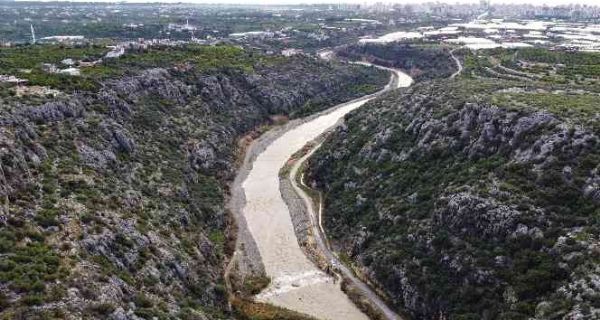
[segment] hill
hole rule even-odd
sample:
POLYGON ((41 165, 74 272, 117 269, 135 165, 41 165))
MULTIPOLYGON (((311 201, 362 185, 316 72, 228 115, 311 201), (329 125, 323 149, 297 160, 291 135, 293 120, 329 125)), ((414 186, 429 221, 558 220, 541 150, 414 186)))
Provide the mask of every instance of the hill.
MULTIPOLYGON (((310 176, 315 186, 325 194, 324 225, 335 245, 361 273, 382 289, 397 308, 405 310, 417 319, 524 319, 595 318, 599 316, 600 278, 600 147, 598 123, 600 108, 597 83, 588 74, 556 81, 563 73, 544 78, 541 71, 508 69, 518 67, 513 59, 546 59, 548 55, 530 51, 520 52, 495 51, 480 58, 465 52, 466 74, 458 79, 426 81, 379 98, 347 117, 346 123, 332 135, 310 161, 310 176), (495 65, 501 76, 490 77, 480 60, 500 54, 504 65, 495 65), (513 71, 522 73, 516 79, 513 71)), ((581 57, 568 57, 572 64, 584 62, 581 57)), ((571 71, 578 69, 568 64, 563 69, 571 71)))
MULTIPOLYGON (((49 95, 17 95, 13 88, 0 87, 1 193, 0 236, 0 318, 38 319, 72 317, 130 319, 159 317, 197 319, 230 317, 223 274, 232 239, 227 230, 233 226, 225 209, 227 186, 235 171, 239 138, 250 133, 256 134, 292 114, 318 110, 377 89, 387 82, 388 74, 370 68, 320 62, 307 57, 266 57, 229 46, 192 47, 158 48, 136 53, 83 70, 81 76, 65 81, 62 75, 46 74, 38 68, 39 47, 18 48, 19 59, 15 58, 15 49, 0 49, 0 61, 17 71, 28 64, 34 70, 20 76, 29 77, 30 84, 45 85, 62 91, 54 97, 49 95)), ((55 54, 46 56, 53 63, 67 57, 79 58, 89 53, 75 50, 46 48, 55 54)))

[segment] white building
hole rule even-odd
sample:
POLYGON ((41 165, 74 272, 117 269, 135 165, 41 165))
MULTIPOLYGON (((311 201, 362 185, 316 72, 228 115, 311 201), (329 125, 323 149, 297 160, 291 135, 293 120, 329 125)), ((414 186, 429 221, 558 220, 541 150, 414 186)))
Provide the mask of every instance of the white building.
POLYGON ((105 58, 117 58, 121 56, 125 53, 125 51, 124 47, 120 46, 116 46, 110 51, 106 53, 105 58))
POLYGON ((238 39, 247 38, 245 39, 252 38, 261 38, 259 39, 267 38, 271 38, 275 35, 274 34, 273 32, 265 31, 248 31, 250 32, 233 33, 229 34, 230 39, 231 38, 238 39))
POLYGON ((359 40, 359 44, 376 43, 386 43, 399 41, 409 39, 416 39, 423 38, 422 34, 418 32, 405 32, 401 31, 399 32, 395 32, 384 35, 378 38, 367 38, 359 40))
POLYGON ((81 75, 80 69, 72 67, 73 68, 68 68, 59 70, 57 73, 62 74, 64 74, 72 76, 77 76, 81 75))
POLYGON ((300 54, 304 53, 302 52, 304 51, 300 49, 290 48, 291 49, 286 49, 282 50, 281 54, 284 56, 288 57, 300 54))

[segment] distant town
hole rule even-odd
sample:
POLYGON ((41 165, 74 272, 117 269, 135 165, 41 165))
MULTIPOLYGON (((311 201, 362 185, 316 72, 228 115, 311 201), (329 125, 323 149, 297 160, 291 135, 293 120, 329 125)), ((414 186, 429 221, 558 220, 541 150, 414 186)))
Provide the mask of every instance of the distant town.
POLYGON ((472 47, 491 47, 495 44, 507 46, 523 44, 553 46, 582 50, 598 50, 600 31, 600 7, 585 5, 556 6, 506 5, 494 5, 484 1, 477 5, 452 5, 436 3, 414 4, 330 5, 278 6, 247 6, 172 4, 126 4, 19 2, 0 2, 0 42, 4 47, 30 43, 60 43, 77 44, 119 40, 146 43, 175 44, 179 41, 206 43, 221 41, 251 44, 259 39, 278 51, 293 48, 311 49, 335 45, 352 37, 369 41, 394 41, 408 38, 466 44, 472 47), (376 39, 387 32, 392 34, 376 39))
MULTIPOLYGON (((179 46, 191 43, 213 45, 221 43, 239 45, 268 55, 279 54, 286 56, 324 52, 329 48, 357 41, 361 43, 417 42, 462 46, 472 49, 542 47, 554 50, 585 51, 600 51, 600 7, 584 5, 557 6, 505 5, 493 5, 486 1, 476 5, 453 5, 434 3, 407 5, 378 3, 371 5, 244 6, 175 4, 126 4, 18 2, 0 2, 0 45, 5 48, 33 44, 54 44, 70 46, 100 45, 107 47, 106 54, 95 60, 64 59, 59 65, 47 63, 42 66, 44 72, 78 76, 81 68, 93 66, 107 59, 120 57, 129 50, 139 51, 155 46, 179 46)), ((1 75, 0 83, 23 84, 28 81, 12 75, 1 75)))

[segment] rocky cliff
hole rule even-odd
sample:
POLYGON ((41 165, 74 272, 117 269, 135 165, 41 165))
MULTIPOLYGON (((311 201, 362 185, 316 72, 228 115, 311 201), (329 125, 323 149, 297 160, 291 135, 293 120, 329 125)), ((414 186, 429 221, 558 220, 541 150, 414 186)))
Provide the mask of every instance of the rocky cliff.
POLYGON ((456 64, 452 58, 449 49, 437 46, 420 44, 399 43, 395 42, 386 44, 373 43, 359 44, 340 47, 336 50, 336 54, 340 57, 354 61, 363 60, 379 65, 400 69, 404 71, 408 74, 416 81, 438 78, 444 78, 448 77, 457 70, 456 64))
POLYGON ((229 223, 224 207, 228 181, 233 177, 238 137, 261 125, 268 124, 273 117, 322 108, 378 88, 387 82, 387 74, 370 68, 323 63, 304 56, 253 65, 251 71, 233 67, 225 67, 199 70, 191 65, 169 65, 161 58, 164 68, 148 68, 102 81, 95 92, 80 91, 51 98, 28 99, 4 98, 0 105, 0 194, 2 201, 0 217, 0 315, 6 319, 65 318, 93 318, 132 319, 157 317, 201 319, 229 317, 223 278, 228 240, 226 230, 229 223))
POLYGON ((361 271, 386 293, 396 307, 405 310, 416 319, 592 319, 600 317, 600 145, 597 122, 600 110, 597 97, 584 105, 576 105, 579 96, 563 99, 556 93, 527 92, 522 82, 479 79, 462 79, 454 81, 439 80, 421 83, 375 100, 348 117, 346 123, 334 133, 311 161, 310 175, 314 185, 325 192, 325 226, 340 251, 351 259, 361 271), (498 95, 517 90, 521 100, 497 99, 498 95), (550 104, 560 98, 560 107, 550 104))

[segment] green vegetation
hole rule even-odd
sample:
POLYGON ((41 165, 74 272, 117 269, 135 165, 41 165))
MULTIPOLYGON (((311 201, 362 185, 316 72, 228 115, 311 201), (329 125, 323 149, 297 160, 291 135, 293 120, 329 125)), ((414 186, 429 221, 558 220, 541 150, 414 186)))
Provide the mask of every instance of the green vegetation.
POLYGON ((557 87, 557 89, 583 90, 593 92, 600 92, 600 84, 599 80, 600 72, 598 65, 600 58, 600 54, 588 52, 551 51, 539 48, 524 48, 522 49, 496 49, 480 51, 476 54, 466 51, 461 51, 464 61, 464 69, 463 76, 476 78, 487 77, 521 81, 524 86, 529 85, 533 87, 557 87))
MULTIPOLYGON (((41 62, 58 62, 62 58, 95 59, 106 49, 98 47, 31 46, 3 49, 1 62, 24 77, 46 77, 38 83, 76 92, 55 97, 5 95, 13 88, 2 88, 0 96, 4 122, 2 133, 6 146, 0 160, 5 196, 1 198, 3 226, 0 236, 0 279, 6 291, 0 297, 0 318, 64 318, 64 314, 86 317, 107 318, 122 308, 144 318, 221 319, 230 318, 223 269, 227 255, 232 253, 234 232, 225 207, 227 184, 234 175, 238 139, 250 132, 259 132, 309 104, 319 106, 315 111, 379 88, 387 81, 388 74, 375 69, 323 62, 301 56, 289 57, 266 56, 231 46, 190 46, 153 48, 111 59, 93 67, 82 67, 82 76, 72 78, 92 82, 93 88, 84 88, 52 74, 41 73, 41 62), (78 291, 82 302, 73 303, 66 289, 78 291), (19 71, 23 66, 35 69, 30 73, 19 71), (42 57, 43 48, 50 50, 48 57, 42 57), (353 86, 358 89, 349 92, 343 89, 353 86)), ((273 317, 303 318, 296 314, 262 305, 257 310, 273 317)), ((243 290, 254 294, 268 283, 268 279, 250 279, 243 290)), ((245 301, 242 306, 254 308, 252 303, 245 301)))
MULTIPOLYGON (((570 80, 581 80, 590 78, 597 81, 600 76, 600 53, 584 52, 572 52, 550 51, 543 49, 524 49, 517 51, 515 57, 517 60, 521 59, 529 62, 540 63, 542 68, 547 65, 555 70, 557 74, 565 77, 570 80)), ((536 69, 541 71, 544 69, 536 69)))
POLYGON ((76 89, 85 90, 92 90, 96 88, 96 79, 84 76, 83 77, 71 76, 63 74, 49 73, 42 69, 42 64, 47 63, 56 65, 61 67, 60 61, 70 58, 74 60, 94 61, 101 58, 109 49, 98 46, 93 46, 75 47, 34 45, 36 46, 23 46, 11 48, 0 48, 0 68, 3 74, 8 74, 29 80, 29 85, 36 85, 47 86, 63 90, 72 90, 76 89))
POLYGON ((129 74, 135 74, 147 69, 160 67, 165 68, 177 67, 184 70, 191 67, 201 72, 212 69, 232 68, 251 73, 257 64, 271 64, 284 63, 287 59, 283 57, 270 57, 254 53, 237 47, 224 45, 214 46, 192 45, 169 47, 151 48, 137 52, 130 52, 119 58, 107 59, 93 66, 81 67, 81 76, 74 76, 43 71, 42 64, 53 64, 59 68, 67 68, 60 63, 65 59, 71 59, 75 62, 82 61, 92 62, 101 59, 109 49, 102 46, 69 46, 47 45, 23 46, 11 48, 0 48, 0 67, 4 74, 10 74, 28 80, 30 85, 40 85, 58 89, 69 92, 74 90, 95 91, 99 89, 101 81, 129 74))
MULTIPOLYGON (((333 106, 342 101, 334 97, 325 97, 327 98, 316 100, 310 100, 305 103, 302 107, 290 114, 290 118, 300 118, 305 117, 325 109, 329 106, 333 106)), ((352 96, 358 97, 377 92, 381 87, 377 85, 373 84, 358 84, 352 86, 345 91, 352 96)), ((382 83, 384 78, 379 74, 371 76, 369 82, 374 83, 382 83)))
MULTIPOLYGON (((355 285, 348 278, 343 278, 341 284, 341 289, 356 306, 370 318, 368 319, 377 320, 383 320, 388 319, 386 315, 380 311, 380 310, 377 306, 373 305, 371 301, 365 298, 361 290, 353 286, 355 285)), ((402 315, 405 317, 407 315, 402 315)))
POLYGON ((134 70, 158 67, 180 67, 185 68, 188 64, 202 71, 209 69, 232 68, 239 69, 248 72, 252 72, 255 65, 261 63, 268 63, 283 62, 287 58, 281 57, 270 57, 253 53, 238 47, 225 45, 209 46, 192 44, 179 47, 151 48, 138 53, 133 53, 127 54, 118 59, 108 60, 106 66, 111 70, 134 70))
POLYGON ((242 292, 243 296, 250 298, 255 295, 259 293, 269 285, 271 281, 271 279, 265 276, 257 276, 253 277, 245 278, 243 282, 242 292))
POLYGON ((239 319, 250 320, 315 320, 315 318, 297 312, 267 304, 237 298, 233 298, 231 302, 235 310, 236 315, 239 319))
POLYGON ((0 230, 0 254, 4 257, 0 262, 0 282, 8 284, 10 289, 22 295, 21 299, 16 303, 27 306, 40 304, 58 299, 57 291, 51 289, 54 283, 65 278, 68 274, 68 268, 62 264, 59 257, 54 250, 45 243, 45 236, 34 229, 31 223, 13 218, 8 221, 9 225, 0 230))
POLYGON ((31 46, 21 46, 9 48, 0 48, 0 68, 6 73, 12 73, 19 72, 20 69, 36 69, 40 68, 42 63, 60 64, 62 60, 70 58, 76 60, 93 61, 102 58, 109 49, 105 47, 97 46, 80 46, 36 45, 31 46))
POLYGON ((600 96, 593 94, 567 94, 563 92, 559 93, 538 93, 532 92, 530 93, 500 93, 491 95, 491 102, 495 104, 510 108, 528 107, 542 110, 546 110, 564 119, 574 119, 597 131, 600 129, 597 117, 600 112, 600 96))
POLYGON ((486 56, 486 58, 481 58, 469 52, 467 52, 464 56, 463 68, 464 72, 463 74, 469 74, 469 72, 477 71, 481 71, 485 67, 492 67, 493 65, 486 56))
POLYGON ((416 81, 437 78, 444 78, 450 76, 456 69, 456 65, 447 48, 428 44, 413 44, 392 43, 388 44, 370 44, 356 45, 345 47, 337 52, 338 56, 354 61, 361 60, 365 60, 376 64, 405 70, 416 81))
POLYGON ((274 320, 278 319, 297 320, 313 320, 314 318, 300 313, 268 304, 254 301, 253 296, 259 293, 270 284, 271 279, 263 275, 255 275, 241 279, 237 278, 237 273, 230 273, 230 280, 234 286, 233 291, 230 295, 229 301, 234 309, 235 314, 239 319, 258 320, 274 320))
MULTIPOLYGON (((379 71, 364 76, 364 83, 354 84, 344 89, 345 93, 349 96, 354 97, 358 97, 374 93, 381 89, 382 85, 388 80, 388 73, 379 71)), ((308 101, 300 108, 290 114, 290 118, 301 118, 315 113, 325 109, 330 106, 336 105, 344 101, 334 96, 329 97, 324 97, 320 99, 313 99, 308 101)), ((351 67, 354 68, 362 68, 360 67, 351 67)))
POLYGON ((597 66, 600 65, 600 53, 576 52, 552 51, 539 48, 526 48, 518 50, 517 57, 519 59, 523 59, 529 61, 553 64, 562 64, 570 66, 577 65, 597 66))
MULTIPOLYGON (((497 79, 477 73, 486 61, 509 61, 513 53, 500 50, 492 56, 466 56, 468 74, 452 81, 440 80, 422 83, 406 90, 386 95, 350 116, 345 129, 335 133, 310 161, 310 175, 319 185, 325 197, 325 226, 346 257, 375 275, 372 280, 384 289, 399 309, 407 309, 415 318, 428 318, 443 315, 449 319, 518 319, 562 317, 581 306, 586 317, 598 294, 586 296, 582 302, 571 298, 593 284, 587 281, 599 264, 598 256, 587 251, 598 238, 573 234, 575 230, 587 230, 584 234, 600 235, 597 222, 600 215, 598 200, 584 193, 600 161, 597 136, 600 132, 597 122, 600 106, 597 94, 585 91, 566 93, 564 85, 542 80, 497 79), (554 116, 552 120, 536 113, 542 110, 554 116), (568 287, 581 279, 583 288, 568 287)), ((578 88, 596 89, 580 83, 578 88)))
POLYGON ((349 91, 354 93, 358 95, 366 95, 372 93, 373 93, 379 89, 379 87, 375 85, 371 84, 357 84, 348 88, 349 91))

